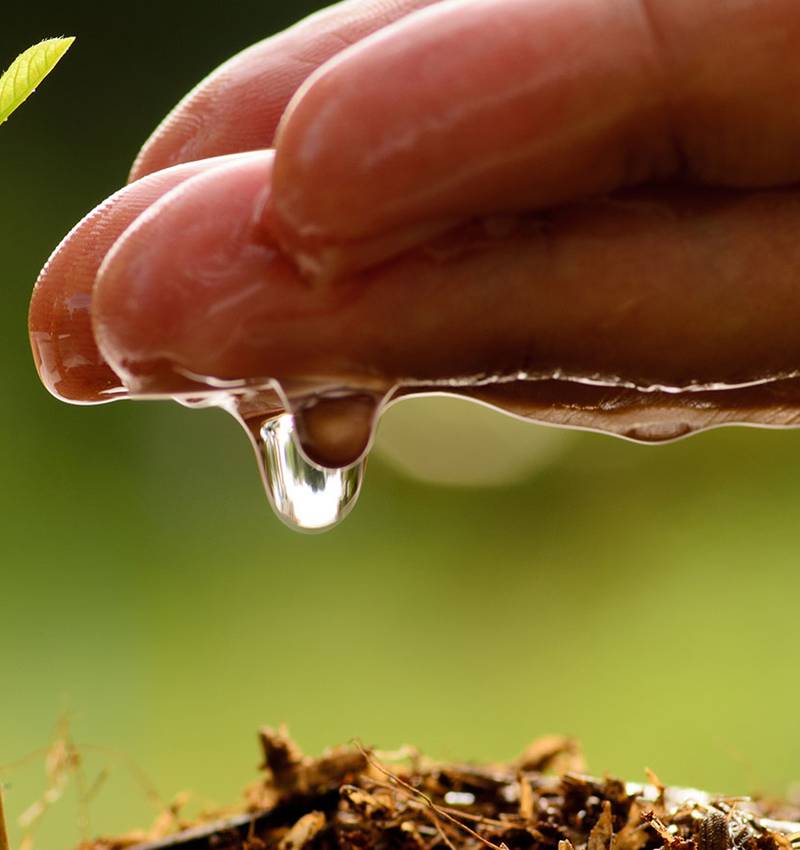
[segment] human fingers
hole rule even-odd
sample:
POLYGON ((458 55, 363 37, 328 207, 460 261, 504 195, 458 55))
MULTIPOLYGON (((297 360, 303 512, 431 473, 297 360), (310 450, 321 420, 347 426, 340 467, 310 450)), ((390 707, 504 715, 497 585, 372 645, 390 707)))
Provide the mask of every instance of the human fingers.
POLYGON ((318 66, 351 44, 391 22, 437 0, 346 0, 309 17, 283 32, 259 42, 230 59, 193 89, 168 115, 145 144, 132 169, 131 180, 179 163, 237 152, 271 147, 276 127, 286 105, 300 84, 318 66))
POLYGON ((92 291, 98 269, 107 252, 128 226, 156 200, 183 181, 229 159, 223 158, 181 165, 154 174, 124 188, 110 197, 78 223, 57 247, 42 270, 33 291, 29 314, 29 332, 35 363, 42 381, 50 392, 61 399, 77 403, 99 403, 113 400, 126 393, 119 379, 97 350, 90 318, 92 291))
MULTIPOLYGON (((750 421, 764 421, 758 399, 768 406, 769 396, 716 391, 794 376, 800 362, 800 304, 796 298, 797 228, 800 223, 800 192, 671 191, 651 190, 576 204, 541 216, 474 223, 419 249, 329 287, 310 286, 259 226, 258 215, 270 183, 271 155, 266 153, 229 163, 188 180, 156 202, 118 241, 100 270, 92 309, 100 350, 133 393, 185 392, 188 378, 210 383, 271 378, 382 393, 397 385, 487 393, 485 386, 518 379, 516 394, 531 388, 531 410, 546 421, 587 404, 583 421, 603 426, 610 416, 584 384, 607 384, 606 390, 641 407, 643 397, 685 421, 724 421, 724 410, 750 421), (557 379, 561 407, 539 403, 547 379, 557 379)), ((785 424, 791 404, 784 398, 770 407, 772 424, 785 424)), ((506 405, 517 413, 525 403, 517 396, 506 405)))
POLYGON ((564 0, 556 2, 448 0, 407 16, 352 46, 318 69, 294 96, 280 125, 269 225, 309 275, 332 276, 382 259, 460 219, 481 214, 537 209, 634 185, 671 180, 726 187, 771 187, 800 180, 800 108, 795 94, 800 84, 800 23, 795 0, 725 3, 709 0, 564 0))

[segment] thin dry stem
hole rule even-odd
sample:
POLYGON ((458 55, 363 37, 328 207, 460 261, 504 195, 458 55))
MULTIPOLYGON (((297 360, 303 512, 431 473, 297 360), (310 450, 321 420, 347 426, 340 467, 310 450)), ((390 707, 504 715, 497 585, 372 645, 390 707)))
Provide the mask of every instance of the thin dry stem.
MULTIPOLYGON (((447 806, 441 806, 435 805, 436 811, 444 815, 449 814, 455 816, 464 820, 476 822, 482 825, 492 826, 502 828, 506 828, 509 823, 479 814, 469 812, 447 806)), ((370 776, 369 781, 374 787, 394 790, 395 786, 388 782, 383 782, 370 776)), ((429 805, 427 802, 419 803, 409 799, 408 804, 412 806, 417 810, 429 809, 429 805)), ((418 796, 426 797, 421 792, 417 791, 418 796)))
POLYGON ((434 811, 429 809, 426 813, 429 819, 433 824, 442 840, 450 850, 457 850, 451 839, 446 834, 438 817, 434 811))
POLYGON ((4 809, 3 794, 3 788, 0 783, 0 850, 10 850, 10 845, 7 832, 4 809))
POLYGON ((375 760, 371 753, 365 749, 362 744, 356 740, 355 745, 369 764, 408 792, 424 801, 431 811, 465 832, 492 850, 508 850, 505 844, 497 845, 485 838, 470 827, 436 805, 428 795, 406 782, 375 760))

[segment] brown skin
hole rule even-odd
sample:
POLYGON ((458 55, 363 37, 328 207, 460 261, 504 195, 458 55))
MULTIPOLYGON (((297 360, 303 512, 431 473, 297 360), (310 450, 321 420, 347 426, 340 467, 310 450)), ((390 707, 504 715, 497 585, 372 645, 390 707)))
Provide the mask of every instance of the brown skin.
MULTIPOLYGON (((622 379, 637 384, 742 383, 785 376, 800 368, 800 156, 800 18, 794 0, 630 0, 484 3, 460 0, 446 3, 346 3, 235 58, 190 96, 147 144, 133 171, 136 177, 191 159, 276 144, 275 163, 270 152, 197 165, 135 183, 66 239, 42 274, 31 305, 31 330, 42 379, 52 391, 72 401, 97 401, 120 377, 132 395, 200 391, 190 375, 232 380, 269 378, 382 392, 409 379, 422 384, 473 374, 524 371, 622 379), (317 62, 321 67, 292 101, 292 93, 317 62), (356 43, 330 64, 325 62, 348 43, 356 43)), ((715 393, 600 390, 569 382, 547 382, 469 391, 501 407, 541 420, 654 439, 726 422, 795 425, 800 403, 797 382, 715 393)), ((315 423, 340 458, 354 452, 339 428, 315 423)))

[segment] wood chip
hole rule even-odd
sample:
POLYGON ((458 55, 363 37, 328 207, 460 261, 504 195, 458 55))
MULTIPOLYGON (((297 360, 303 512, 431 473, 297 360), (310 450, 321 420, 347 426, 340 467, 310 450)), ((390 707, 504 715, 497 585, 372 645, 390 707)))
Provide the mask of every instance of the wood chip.
POLYGON ((264 757, 262 768, 270 771, 273 783, 279 791, 291 792, 300 789, 302 782, 302 773, 305 761, 302 752, 290 737, 285 726, 281 726, 277 731, 268 726, 259 730, 259 737, 264 757))
POLYGON ((322 830, 326 823, 325 814, 319 811, 312 811, 298 819, 278 845, 279 850, 300 850, 304 847, 322 830))

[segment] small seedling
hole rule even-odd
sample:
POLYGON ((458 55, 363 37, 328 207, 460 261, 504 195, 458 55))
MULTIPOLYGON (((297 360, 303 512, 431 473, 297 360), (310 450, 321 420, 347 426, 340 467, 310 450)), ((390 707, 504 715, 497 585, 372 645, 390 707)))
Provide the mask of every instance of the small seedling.
POLYGON ((17 57, 0 79, 0 124, 4 123, 13 112, 31 95, 64 55, 74 41, 74 37, 47 39, 29 48, 17 57))

